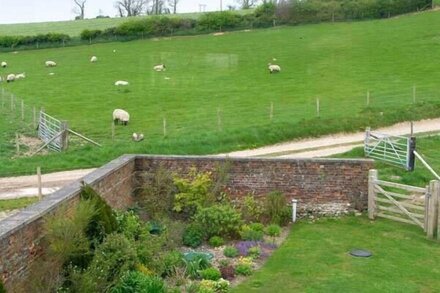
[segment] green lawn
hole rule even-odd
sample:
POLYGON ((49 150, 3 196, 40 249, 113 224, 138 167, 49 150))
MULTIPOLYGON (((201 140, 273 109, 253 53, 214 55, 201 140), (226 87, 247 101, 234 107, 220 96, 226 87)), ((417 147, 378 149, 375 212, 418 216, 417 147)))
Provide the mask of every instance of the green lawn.
POLYGON ((27 197, 23 198, 14 199, 6 200, 0 200, 0 211, 19 209, 29 206, 29 205, 38 201, 38 197, 27 197))
POLYGON ((74 148, 65 154, 10 160, 14 154, 13 139, 15 130, 20 126, 10 127, 11 121, 18 121, 1 108, 0 129, 8 129, 9 136, 0 138, 0 175, 33 172, 38 164, 46 171, 98 166, 124 153, 207 154, 259 146, 296 138, 346 131, 356 131, 367 126, 387 125, 398 121, 440 116, 440 59, 433 57, 433 52, 440 42, 440 12, 426 12, 382 20, 347 23, 323 24, 276 28, 232 33, 217 37, 209 35, 114 43, 0 54, 0 59, 8 61, 10 67, 6 70, 0 70, 0 74, 26 72, 27 78, 11 84, 0 84, 6 90, 25 100, 26 105, 45 108, 49 114, 69 122, 70 127, 103 144, 101 149, 89 146, 74 148), (114 108, 125 108, 132 116, 128 127, 116 127, 116 141, 111 140, 111 114, 114 108), (270 75, 266 67, 273 57, 282 68, 282 73, 270 75), (132 132, 144 132, 146 139, 140 143, 130 142, 132 132), (117 88, 112 84, 117 80, 127 80, 131 83, 127 90, 117 88), (153 64, 164 62, 169 70, 161 73, 152 71, 153 64), (49 69, 44 67, 44 60, 56 60, 58 68, 49 69), (316 117, 316 97, 320 99, 320 118, 316 117), (91 55, 98 55, 99 63, 90 64, 89 59, 91 55), (416 84, 417 103, 413 105, 412 88, 416 84), (371 92, 370 106, 366 107, 366 90, 371 92), (167 138, 163 137, 163 118, 167 122, 167 138), (273 103, 273 120, 269 120, 271 103, 273 103))
POLYGON ((244 292, 397 292, 438 292, 440 285, 440 247, 438 242, 427 240, 420 228, 386 220, 369 221, 366 217, 347 217, 339 219, 322 219, 314 223, 310 223, 305 220, 299 222, 292 227, 291 233, 285 242, 270 258, 262 269, 258 271, 241 285, 231 291, 235 293, 244 292), (352 248, 361 248, 370 250, 374 255, 370 258, 352 258, 348 253, 352 248))

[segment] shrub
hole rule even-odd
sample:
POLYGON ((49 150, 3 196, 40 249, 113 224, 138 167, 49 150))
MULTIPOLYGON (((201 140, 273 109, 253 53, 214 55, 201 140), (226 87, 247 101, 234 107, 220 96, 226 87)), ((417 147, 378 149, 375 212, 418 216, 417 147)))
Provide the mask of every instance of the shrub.
POLYGON ((218 280, 221 278, 221 274, 219 270, 215 268, 211 267, 201 270, 199 274, 202 279, 209 280, 217 281, 218 280))
POLYGON ((148 276, 136 271, 130 271, 123 275, 117 284, 109 291, 112 293, 127 293, 134 292, 132 293, 141 292, 162 293, 166 292, 166 288, 164 283, 162 279, 158 277, 154 276, 148 276))
POLYGON ((124 234, 128 239, 137 240, 139 239, 140 235, 144 232, 146 232, 147 228, 141 222, 138 215, 136 214, 132 211, 126 211, 128 212, 123 212, 116 215, 116 219, 118 224, 118 232, 124 234), (145 230, 142 229, 144 226, 145 230))
POLYGON ((261 255, 261 251, 260 247, 256 246, 255 246, 253 247, 252 247, 248 249, 248 253, 247 256, 252 257, 250 258, 256 259, 260 257, 261 255))
POLYGON ((226 257, 230 257, 231 258, 238 256, 239 253, 237 248, 236 247, 228 246, 224 248, 223 253, 226 257))
POLYGON ((261 242, 253 241, 241 241, 236 244, 236 245, 239 255, 243 256, 247 256, 248 254, 249 249, 256 246, 260 246, 261 242))
POLYGON ((229 291, 229 287, 230 283, 226 280, 222 279, 217 280, 219 281, 206 280, 202 280, 199 284, 198 293, 225 293, 229 291))
POLYGON ((164 268, 163 276, 164 275, 169 275, 174 271, 176 267, 180 267, 184 265, 183 257, 182 253, 176 250, 166 252, 163 258, 164 268))
POLYGON ((215 197, 210 192, 212 183, 211 172, 199 173, 198 174, 196 168, 191 168, 189 174, 189 178, 183 178, 175 177, 173 181, 179 192, 175 195, 174 202, 174 206, 173 210, 179 213, 183 213, 187 217, 193 216, 198 210, 211 204, 215 201, 215 197))
POLYGON ((238 261, 235 271, 238 275, 242 275, 247 276, 252 274, 252 267, 253 263, 251 258, 245 257, 241 257, 238 261))
POLYGON ((86 29, 82 31, 80 35, 81 40, 89 40, 99 38, 97 37, 101 36, 102 32, 101 30, 90 30, 86 29))
POLYGON ((266 202, 265 206, 266 210, 266 214, 270 223, 278 224, 279 225, 284 225, 288 223, 290 219, 291 212, 289 207, 288 207, 286 198, 283 193, 279 192, 270 192, 266 197, 266 202))
POLYGON ((194 222, 203 227, 206 236, 211 237, 217 235, 225 237, 235 237, 238 233, 240 226, 242 222, 240 214, 236 211, 229 205, 214 205, 214 206, 206 208, 201 209, 194 217, 194 222))
MULTIPOLYGON (((260 229, 261 227, 259 226, 243 225, 240 231, 240 235, 242 240, 253 241, 257 241, 262 240, 264 236, 264 232, 260 229), (255 228, 256 228, 256 230, 252 229, 255 228)), ((264 225, 263 228, 264 230, 264 225)))
POLYGON ((171 214, 173 207, 174 195, 176 191, 171 173, 162 165, 160 165, 154 173, 146 173, 142 179, 143 182, 145 182, 139 190, 137 190, 135 195, 138 199, 140 205, 149 218, 156 219, 164 217, 162 216, 167 216, 171 214))
POLYGON ((0 293, 6 293, 6 289, 5 288, 2 281, 0 279, 0 293))
POLYGON ((196 255, 192 260, 188 260, 184 259, 186 270, 191 279, 195 279, 199 277, 199 271, 203 270, 211 266, 209 260, 205 257, 201 255, 196 255))
POLYGON ((224 245, 225 242, 223 238, 219 236, 212 236, 209 240, 209 244, 213 247, 218 247, 224 245))
POLYGON ((202 31, 209 31, 235 28, 240 26, 242 19, 241 15, 228 11, 221 12, 214 12, 202 14, 198 19, 197 28, 202 31))
POLYGON ((244 197, 243 201, 240 206, 241 213, 243 218, 246 222, 251 222, 260 221, 264 209, 262 204, 261 201, 257 201, 252 195, 248 195, 244 197))
POLYGON ((228 265, 226 266, 222 266, 220 267, 221 277, 227 280, 233 280, 235 277, 235 269, 232 265, 228 265))
POLYGON ((281 227, 279 225, 275 224, 270 224, 266 229, 266 233, 267 235, 272 237, 276 237, 280 236, 281 232, 281 227))
POLYGON ((195 248, 201 245, 203 240, 204 232, 202 227, 198 225, 194 224, 190 224, 185 230, 183 234, 183 244, 190 247, 195 248))

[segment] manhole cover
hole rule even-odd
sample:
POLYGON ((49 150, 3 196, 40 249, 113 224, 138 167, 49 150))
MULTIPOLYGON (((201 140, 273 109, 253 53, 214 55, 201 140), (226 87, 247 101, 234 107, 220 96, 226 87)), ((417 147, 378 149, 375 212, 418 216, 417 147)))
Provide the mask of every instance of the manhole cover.
POLYGON ((372 253, 369 251, 361 249, 354 249, 350 251, 350 255, 357 257, 368 257, 372 256, 372 253))

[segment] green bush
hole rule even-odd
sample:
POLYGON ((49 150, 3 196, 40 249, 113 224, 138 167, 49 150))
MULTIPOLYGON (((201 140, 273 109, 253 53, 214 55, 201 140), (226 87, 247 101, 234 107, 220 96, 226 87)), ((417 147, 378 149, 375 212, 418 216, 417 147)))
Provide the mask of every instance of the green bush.
POLYGON ((221 12, 214 12, 206 13, 201 15, 198 20, 197 25, 198 30, 203 31, 219 31, 219 30, 236 28, 240 26, 242 22, 242 15, 229 11, 223 11, 221 12))
POLYGON ((193 216, 199 210, 204 207, 208 206, 214 202, 215 198, 211 192, 210 193, 212 183, 211 172, 199 173, 198 174, 196 168, 191 168, 188 178, 175 177, 173 181, 179 192, 175 196, 173 210, 179 213, 183 213, 187 217, 193 216))
POLYGON ((162 279, 158 277, 154 276, 148 276, 136 271, 131 271, 124 274, 117 284, 109 291, 112 293, 136 293, 140 292, 159 293, 165 293, 166 289, 165 285, 162 279))
POLYGON ((102 35, 102 31, 100 30, 90 30, 86 29, 82 31, 80 35, 81 40, 88 40, 95 39, 102 35))
POLYGON ((0 293, 6 293, 6 289, 5 288, 2 281, 0 279, 0 293))
POLYGON ((291 213, 290 207, 288 206, 286 197, 283 193, 279 192, 270 192, 265 198, 265 212, 269 222, 270 223, 281 225, 286 225, 290 221, 291 213))
POLYGON ((191 279, 195 279, 199 278, 199 272, 207 268, 211 267, 211 263, 210 262, 207 258, 202 255, 196 255, 193 259, 189 260, 184 259, 184 263, 186 268, 186 270, 191 279))
POLYGON ((213 247, 218 247, 224 245, 225 241, 222 237, 218 236, 212 236, 209 240, 209 244, 213 247))
POLYGON ((256 246, 254 246, 248 249, 248 253, 247 256, 252 257, 250 258, 256 259, 260 257, 261 255, 261 251, 260 247, 256 246))
POLYGON ((262 229, 259 229, 262 227, 258 226, 244 225, 241 228, 240 233, 241 239, 244 240, 254 241, 258 241, 262 240, 264 236, 264 231, 263 233, 264 225, 262 229), (252 229, 254 228, 258 228, 256 230, 252 229))
POLYGON ((163 257, 163 261, 164 265, 163 275, 169 276, 173 271, 174 271, 175 267, 180 267, 184 265, 184 262, 182 253, 177 250, 173 250, 173 251, 166 252, 163 257))
POLYGON ((275 224, 270 224, 266 229, 266 233, 267 235, 272 237, 276 237, 280 236, 281 232, 281 227, 279 225, 275 224))
POLYGON ((209 280, 217 281, 218 280, 221 278, 221 273, 218 269, 211 267, 203 270, 201 270, 199 274, 202 279, 209 280))
POLYGON ((224 237, 235 237, 238 233, 242 222, 240 214, 233 208, 229 205, 214 205, 210 207, 200 209, 194 217, 194 222, 200 226, 204 228, 204 233, 207 238, 217 235, 224 237))
POLYGON ((232 258, 237 257, 239 253, 237 248, 232 246, 228 246, 224 248, 223 253, 226 257, 228 257, 232 258))
POLYGON ((261 220, 261 217, 263 213, 264 209, 263 205, 261 201, 257 201, 254 196, 250 195, 248 195, 243 198, 243 200, 240 205, 240 209, 243 219, 247 222, 257 222, 261 220))
POLYGON ((204 232, 203 228, 199 225, 194 224, 190 224, 185 230, 183 234, 183 244, 186 246, 190 247, 195 248, 201 245, 203 241, 204 236, 204 232))
POLYGON ((237 266, 235 268, 235 273, 238 275, 248 276, 252 274, 252 265, 248 264, 246 264, 240 263, 242 264, 237 264, 237 266))

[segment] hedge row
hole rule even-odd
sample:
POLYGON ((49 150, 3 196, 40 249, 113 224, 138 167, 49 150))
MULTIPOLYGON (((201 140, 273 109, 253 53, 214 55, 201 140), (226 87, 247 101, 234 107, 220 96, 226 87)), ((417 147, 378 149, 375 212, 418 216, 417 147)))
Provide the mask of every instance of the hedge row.
MULTIPOLYGON (((284 0, 275 5, 275 1, 266 1, 255 9, 253 13, 243 15, 230 11, 206 13, 196 19, 160 16, 129 20, 116 27, 112 27, 104 30, 84 30, 80 35, 80 39, 73 39, 70 45, 82 44, 80 40, 85 41, 129 40, 139 38, 158 37, 168 35, 186 35, 218 31, 271 26, 277 24, 295 24, 313 22, 382 18, 430 8, 433 0, 284 0)), ((72 39, 67 35, 63 34, 50 33, 45 35, 29 36, 0 36, 0 48, 34 47, 39 44, 47 44, 47 46, 56 46, 61 43, 64 45, 72 39)))

